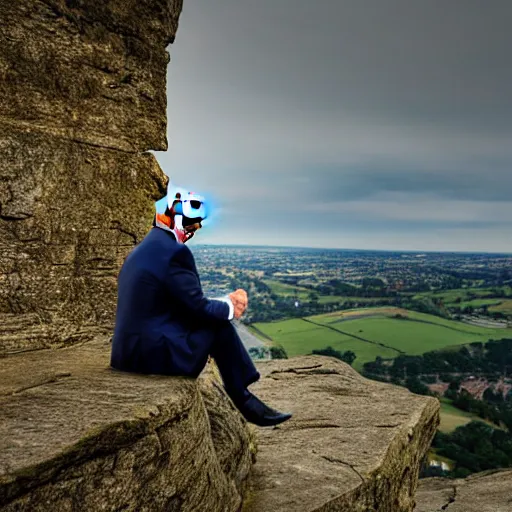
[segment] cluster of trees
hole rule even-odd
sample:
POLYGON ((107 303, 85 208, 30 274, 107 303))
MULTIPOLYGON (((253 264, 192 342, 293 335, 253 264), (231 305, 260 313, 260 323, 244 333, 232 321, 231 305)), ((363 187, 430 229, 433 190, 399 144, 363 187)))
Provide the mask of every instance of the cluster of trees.
POLYGON ((486 316, 494 320, 505 320, 510 316, 504 312, 498 311, 489 311, 489 306, 487 305, 478 306, 466 305, 462 307, 458 306, 451 306, 449 309, 453 316, 456 320, 460 320, 462 315, 472 315, 476 314, 486 316))
POLYGON ((499 377, 512 377, 512 339, 504 338, 500 340, 491 340, 486 343, 480 342, 474 342, 457 350, 428 352, 420 356, 401 355, 391 361, 386 361, 379 357, 374 361, 363 364, 363 374, 370 378, 376 377, 380 380, 385 380, 402 385, 405 380, 410 377, 416 377, 428 384, 434 382, 452 382, 454 373, 459 379, 471 376, 483 377, 490 381, 497 381, 499 377))
MULTIPOLYGON (((298 296, 282 295, 272 292, 271 288, 260 278, 248 275, 243 272, 235 272, 234 276, 229 278, 229 285, 231 289, 243 288, 249 291, 251 299, 245 318, 245 323, 260 322, 266 322, 290 318, 307 316, 356 307, 358 298, 366 298, 381 299, 371 305, 391 305, 445 318, 450 318, 454 315, 473 312, 472 306, 467 306, 462 309, 456 306, 448 310, 444 305, 442 298, 432 297, 413 297, 402 292, 418 292, 431 289, 429 285, 420 280, 409 288, 399 291, 391 289, 381 278, 364 277, 358 285, 351 284, 338 279, 331 279, 319 284, 300 285, 310 290, 308 298, 299 301, 298 296), (339 302, 322 303, 318 300, 320 295, 340 296, 339 302), (298 299, 301 306, 295 306, 298 299)), ((216 272, 210 271, 206 277, 214 283, 220 283, 226 279, 226 275, 216 272)), ((443 287, 458 284, 458 278, 446 275, 442 282, 443 287)), ((280 277, 283 283, 295 285, 299 282, 300 276, 280 277)), ((490 297, 495 293, 499 296, 503 297, 506 290, 501 286, 489 291, 490 297)), ((488 315, 496 319, 507 317, 504 313, 494 312, 488 315)))
POLYGON ((362 297, 366 298, 371 297, 392 297, 397 295, 397 292, 393 290, 389 290, 387 285, 381 278, 370 278, 363 278, 359 286, 344 282, 338 279, 331 279, 315 287, 315 290, 322 295, 337 295, 349 297, 362 297))
POLYGON ((511 433, 491 426, 479 421, 473 421, 468 424, 457 428, 454 432, 447 434, 440 432, 436 434, 432 445, 439 455, 453 460, 456 464, 454 471, 442 475, 457 478, 465 477, 472 473, 498 468, 512 467, 512 437, 511 433))
POLYGON ((437 298, 422 297, 414 298, 405 296, 400 298, 399 306, 403 308, 444 318, 450 318, 451 316, 444 306, 441 299, 437 298))
POLYGON ((242 288, 248 290, 251 297, 248 308, 242 321, 247 324, 258 322, 268 322, 290 318, 309 316, 333 311, 346 308, 342 303, 335 303, 323 304, 319 303, 318 298, 312 295, 305 301, 289 295, 280 295, 273 292, 269 286, 260 279, 248 276, 238 271, 233 278, 229 278, 229 287, 232 289, 242 288))
POLYGON ((343 352, 336 350, 330 346, 323 349, 316 349, 312 351, 312 355, 321 355, 333 357, 352 365, 356 358, 356 354, 352 351, 348 350, 343 352))
POLYGON ((247 350, 253 359, 289 359, 286 351, 282 345, 275 345, 268 347, 252 347, 247 350))
POLYGON ((311 299, 305 301, 289 296, 280 296, 272 294, 269 296, 253 296, 249 302, 249 306, 243 319, 243 323, 267 322, 292 318, 296 318, 314 315, 333 311, 346 308, 342 303, 320 304, 317 299, 311 299))

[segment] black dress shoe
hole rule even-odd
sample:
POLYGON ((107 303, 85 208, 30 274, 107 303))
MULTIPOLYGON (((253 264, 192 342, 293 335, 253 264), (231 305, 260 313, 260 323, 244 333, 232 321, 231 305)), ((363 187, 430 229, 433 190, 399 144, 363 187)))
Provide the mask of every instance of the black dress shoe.
POLYGON ((291 418, 293 414, 287 413, 282 413, 269 407, 252 394, 251 397, 244 402, 240 409, 240 411, 246 420, 251 423, 261 426, 273 426, 281 423, 291 418))

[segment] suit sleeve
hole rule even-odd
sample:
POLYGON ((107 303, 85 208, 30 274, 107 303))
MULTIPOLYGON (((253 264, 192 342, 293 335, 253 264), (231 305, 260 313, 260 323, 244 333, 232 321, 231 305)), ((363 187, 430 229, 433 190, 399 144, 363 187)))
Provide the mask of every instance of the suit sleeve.
POLYGON ((181 303, 195 315, 199 318, 206 319, 213 319, 228 320, 231 315, 230 307, 226 301, 222 300, 209 299, 204 296, 198 275, 195 266, 193 255, 187 247, 183 246, 169 263, 166 279, 167 288, 169 293, 176 301, 181 303))

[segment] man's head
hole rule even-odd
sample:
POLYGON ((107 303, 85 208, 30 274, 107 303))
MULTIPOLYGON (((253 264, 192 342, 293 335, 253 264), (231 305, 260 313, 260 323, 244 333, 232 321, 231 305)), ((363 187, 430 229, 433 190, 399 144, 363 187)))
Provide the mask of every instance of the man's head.
POLYGON ((177 240, 182 243, 185 243, 193 237, 197 230, 202 227, 202 223, 208 216, 204 197, 198 194, 169 186, 167 196, 156 203, 156 207, 157 213, 155 219, 155 226, 171 231, 175 234, 177 240))
POLYGON ((187 192, 178 196, 178 192, 173 201, 174 207, 175 233, 180 237, 180 241, 184 243, 192 238, 198 229, 202 228, 202 222, 207 216, 204 197, 199 195, 194 192, 187 192))

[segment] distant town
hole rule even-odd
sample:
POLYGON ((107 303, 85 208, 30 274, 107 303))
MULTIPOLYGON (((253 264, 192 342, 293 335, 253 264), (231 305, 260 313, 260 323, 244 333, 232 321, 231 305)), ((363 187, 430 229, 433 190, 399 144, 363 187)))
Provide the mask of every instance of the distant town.
POLYGON ((197 245, 192 247, 205 291, 210 296, 222 295, 237 287, 247 288, 251 304, 244 319, 245 323, 273 320, 290 316, 329 312, 340 309, 349 309, 365 305, 393 305, 465 321, 505 327, 512 317, 512 254, 402 252, 238 246, 197 245))

